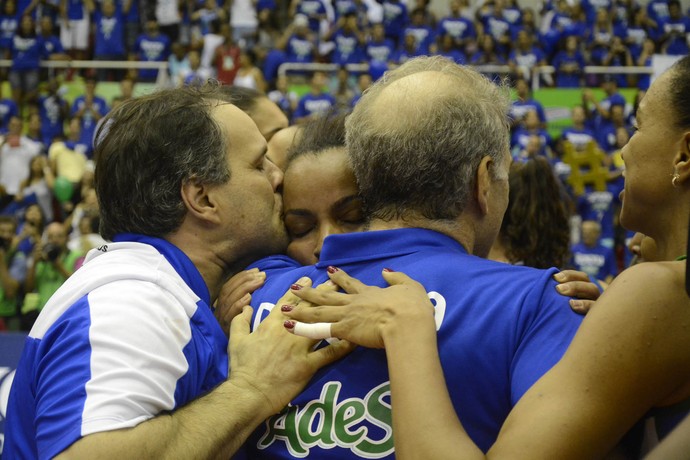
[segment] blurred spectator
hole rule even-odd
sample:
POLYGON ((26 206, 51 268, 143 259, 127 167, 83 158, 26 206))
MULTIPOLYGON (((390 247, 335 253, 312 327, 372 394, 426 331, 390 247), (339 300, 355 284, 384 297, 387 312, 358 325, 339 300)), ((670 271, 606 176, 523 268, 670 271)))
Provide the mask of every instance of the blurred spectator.
POLYGON ((625 114, 625 107, 620 105, 613 105, 610 110, 611 123, 599 128, 596 133, 598 138, 599 144, 606 153, 609 154, 618 149, 617 134, 618 129, 621 128, 629 132, 631 131, 631 126, 627 125, 625 114))
POLYGON ((322 0, 294 0, 291 4, 291 9, 290 14, 293 18, 297 14, 305 15, 308 21, 308 26, 311 31, 318 36, 321 29, 321 21, 326 19, 327 12, 324 4, 322 0))
POLYGON ((375 23, 372 26, 370 35, 365 46, 365 54, 367 59, 371 61, 377 61, 383 63, 387 63, 392 60, 395 50, 395 42, 389 38, 386 38, 383 23, 375 23))
POLYGON ((72 184, 74 189, 78 188, 84 173, 87 161, 87 156, 86 152, 91 148, 91 143, 85 144, 81 142, 81 123, 79 117, 72 117, 69 122, 67 139, 64 141, 57 141, 53 143, 49 149, 48 153, 51 169, 55 177, 61 177, 66 179, 72 184))
MULTIPOLYGON (((215 49, 209 39, 213 34, 207 35, 204 39, 204 45, 202 55, 202 65, 208 65, 215 69, 216 77, 221 83, 232 85, 240 65, 240 49, 234 42, 232 36, 232 31, 229 24, 224 23, 219 25, 219 33, 220 41, 215 49), (208 56, 208 60, 204 59, 208 56)), ((216 26, 212 25, 212 28, 216 26)))
POLYGON ((15 219, 10 216, 0 216, 0 318, 7 324, 13 318, 17 317, 19 302, 22 290, 21 289, 27 274, 26 258, 22 252, 17 250, 16 246, 12 244, 16 232, 17 224, 15 219))
POLYGON ((653 22, 648 18, 646 8, 638 8, 630 12, 631 17, 628 25, 620 30, 620 34, 628 48, 634 60, 637 60, 641 54, 643 45, 645 40, 651 37, 650 32, 653 26, 653 22))
MULTIPOLYGON (((655 53, 655 45, 653 40, 649 38, 646 38, 643 44, 642 50, 637 60, 636 65, 651 68, 652 66, 652 60, 655 53)), ((651 74, 637 75, 637 88, 643 90, 648 89, 651 83, 651 74)))
POLYGON ((297 105, 299 99, 296 93, 289 90, 288 83, 288 79, 286 75, 282 75, 277 78, 276 82, 275 89, 269 92, 267 98, 275 104, 281 109, 288 119, 292 119, 292 115, 297 105))
POLYGON ((530 87, 527 81, 523 78, 517 78, 515 81, 515 85, 516 99, 512 102, 510 112, 511 121, 513 127, 522 123, 525 116, 528 111, 533 110, 536 112, 538 119, 539 126, 542 128, 546 128, 546 118, 544 109, 541 103, 532 97, 530 87))
POLYGON ((254 89, 264 93, 266 92, 267 86, 261 71, 255 64, 255 54, 250 50, 240 52, 240 66, 234 79, 234 85, 237 86, 254 89))
POLYGON ((41 134, 41 120, 38 111, 32 111, 29 115, 27 124, 26 135, 28 138, 36 143, 41 147, 39 153, 44 156, 47 152, 46 144, 43 142, 43 138, 41 134))
POLYGON ((51 17, 47 16, 43 16, 40 21, 40 37, 43 43, 44 51, 44 55, 47 59, 54 60, 69 60, 69 55, 66 54, 59 37, 54 34, 53 21, 51 17))
MULTIPOLYGON (((488 34, 484 34, 480 40, 479 49, 470 57, 469 62, 473 65, 504 65, 506 62, 505 57, 497 51, 493 37, 488 34)), ((489 77, 493 79, 492 76, 489 77)))
POLYGON ((9 129, 7 134, 2 140, 0 147, 0 185, 4 188, 5 194, 0 201, 2 209, 13 200, 15 196, 20 190, 21 181, 25 178, 29 176, 31 159, 40 153, 40 144, 32 141, 23 134, 23 125, 22 120, 18 117, 11 117, 9 124, 9 129))
POLYGON ((507 56, 511 45, 511 27, 509 22, 503 17, 504 1, 502 0, 495 0, 491 14, 485 16, 482 21, 483 29, 485 34, 489 35, 493 38, 497 52, 503 56, 507 56))
POLYGON ((582 84, 582 78, 585 68, 585 59, 579 48, 579 38, 575 35, 570 35, 565 41, 565 49, 557 53, 552 62, 553 67, 556 69, 556 86, 560 88, 580 88, 582 84))
POLYGON ((576 150, 581 151, 585 149, 590 142, 594 142, 598 146, 595 134, 593 131, 585 126, 586 114, 584 107, 578 105, 571 109, 572 126, 565 128, 562 133, 561 136, 564 140, 570 142, 576 150))
POLYGON ((32 256, 28 264, 25 287, 26 293, 22 312, 28 318, 28 323, 32 323, 46 304, 48 300, 74 271, 76 262, 79 257, 79 253, 67 250, 67 231, 62 223, 54 222, 45 227, 44 240, 35 246, 32 256))
POLYGON ((25 102, 34 100, 37 96, 39 80, 39 61, 47 57, 41 38, 36 34, 34 20, 28 15, 21 16, 19 30, 13 38, 10 51, 12 62, 9 74, 9 79, 12 90, 12 97, 17 104, 21 108, 25 102))
POLYGON ((369 26, 368 7, 366 3, 362 0, 333 0, 333 5, 336 23, 339 18, 348 14, 355 14, 358 29, 362 31, 367 30, 369 26))
POLYGON ((687 37, 690 32, 690 18, 683 15, 679 0, 668 0, 668 7, 669 16, 665 19, 659 19, 658 24, 660 35, 659 40, 661 44, 661 50, 663 54, 683 56, 690 52, 690 47, 688 46, 687 37))
MULTIPOLYGON (((95 28, 94 39, 94 60, 103 61, 112 61, 125 60, 126 56, 125 37, 125 20, 123 12, 117 9, 114 0, 102 0, 99 7, 94 14, 94 24, 95 28)), ((102 81, 113 79, 119 81, 122 77, 123 73, 121 69, 98 69, 97 74, 97 78, 102 81)))
MULTIPOLYGON (((97 217, 99 214, 99 208, 95 190, 93 187, 86 187, 82 192, 82 200, 78 203, 76 205, 73 211, 64 222, 65 227, 73 238, 82 236, 81 222, 84 216, 93 217, 97 217)), ((92 232, 91 231, 90 227, 87 232, 88 233, 92 232)))
POLYGON ((191 15, 191 20, 197 31, 192 33, 193 35, 197 34, 203 36, 211 32, 210 24, 213 22, 222 23, 228 23, 227 12, 218 4, 217 0, 204 0, 202 7, 196 9, 191 15))
POLYGON ((168 58, 168 69, 170 78, 174 86, 178 86, 182 84, 183 78, 191 71, 189 59, 186 47, 179 42, 176 42, 171 45, 171 52, 168 58))
MULTIPOLYGON (((170 52, 170 45, 171 41, 167 35, 160 33, 157 21, 148 20, 146 24, 144 33, 138 37, 134 50, 137 60, 144 62, 163 62, 168 59, 170 52)), ((147 82, 151 82, 155 81, 158 74, 158 69, 139 69, 139 80, 147 82)), ((173 43, 177 40, 172 40, 173 43)))
POLYGON ((372 76, 368 73, 361 73, 358 78, 357 93, 352 99, 350 103, 352 109, 361 97, 364 91, 365 91, 370 87, 373 82, 372 76))
POLYGON ((2 10, 0 14, 0 51, 2 54, 2 58, 6 59, 9 58, 13 39, 18 29, 19 23, 19 16, 16 9, 16 0, 6 0, 2 5, 2 10))
MULTIPOLYGON (((629 51, 620 36, 614 36, 610 43, 609 50, 604 55, 602 59, 602 65, 609 67, 631 67, 633 64, 633 60, 629 51)), ((614 74, 614 77, 619 87, 628 87, 633 78, 626 74, 614 74)))
POLYGON ((310 119, 321 116, 326 114, 335 107, 336 101, 334 97, 326 91, 326 75, 322 72, 314 72, 310 84, 310 92, 303 96, 300 100, 294 114, 294 121, 298 123, 304 122, 310 119))
POLYGON ((651 0, 647 3, 646 7, 649 18, 656 24, 658 25, 669 17, 669 0, 651 0))
POLYGON ((237 43, 242 47, 249 49, 253 46, 258 25, 256 9, 254 0, 232 0, 230 12, 230 22, 233 32, 233 41, 237 43))
POLYGON ((41 128, 42 140, 45 146, 50 146, 56 137, 64 137, 64 124, 68 117, 69 113, 69 107, 67 101, 60 95, 59 88, 59 83, 54 77, 48 81, 46 88, 48 93, 39 97, 38 104, 39 112, 41 119, 41 128))
POLYGON ((356 13, 354 11, 341 16, 336 23, 323 38, 325 41, 332 40, 334 44, 334 48, 332 52, 331 62, 339 65, 343 65, 361 62, 364 58, 362 50, 366 40, 363 32, 359 30, 356 13))
MULTIPOLYGON (((49 166, 47 157, 43 155, 37 155, 31 159, 29 166, 29 172, 27 176, 23 178, 20 184, 20 191, 15 197, 12 213, 15 214, 22 213, 23 209, 27 208, 33 204, 38 205, 42 216, 42 222, 49 222, 53 220, 53 190, 55 178, 49 166)), ((6 213, 9 208, 5 208, 6 213)))
POLYGON ((351 84, 351 79, 350 74, 345 66, 341 66, 336 73, 334 78, 331 79, 329 92, 335 97, 337 112, 340 113, 346 113, 350 111, 352 100, 355 94, 354 90, 351 84))
POLYGON ((123 15, 125 20, 125 29, 124 33, 126 50, 128 54, 133 53, 137 39, 140 34, 141 30, 140 0, 118 0, 116 6, 121 9, 123 15))
POLYGON ((90 250, 107 244, 107 241, 100 236, 98 227, 100 221, 98 216, 84 215, 79 221, 79 225, 80 235, 71 236, 67 244, 68 251, 80 254, 80 256, 75 263, 75 270, 79 268, 83 264, 86 253, 90 250))
POLYGON ((588 24, 592 24, 596 21, 596 17, 598 13, 598 10, 602 9, 606 11, 612 11, 612 0, 582 0, 580 3, 586 15, 586 19, 588 24))
POLYGON ((202 86, 207 83, 211 75, 208 69, 201 68, 201 59, 198 51, 194 50, 189 50, 188 55, 190 68, 188 73, 182 75, 182 85, 187 86, 202 86))
POLYGON ((398 64, 402 64, 408 60, 413 58, 425 54, 413 34, 409 34, 404 36, 402 46, 394 53, 393 58, 393 62, 398 64))
POLYGON ((579 196, 577 200, 577 212, 583 221, 593 221, 598 224, 598 239, 602 245, 609 248, 613 248, 615 239, 615 225, 620 206, 620 200, 619 196, 623 188, 623 178, 619 176, 607 182, 605 190, 597 190, 592 186, 589 185, 585 187, 585 193, 579 196))
POLYGON ((609 49, 609 45, 614 37, 614 32, 612 22, 608 11, 604 9, 598 9, 596 12, 596 19, 586 33, 586 40, 587 48, 590 54, 590 63, 593 65, 602 65, 603 59, 609 49))
MULTIPOLYGON (((535 46, 530 36, 526 30, 520 30, 517 35, 517 40, 514 50, 510 52, 508 63, 511 69, 511 73, 516 77, 521 77, 527 80, 528 83, 532 81, 532 73, 534 72, 538 79, 541 74, 537 71, 546 64, 545 56, 541 49, 535 46)), ((550 80, 551 76, 546 76, 550 80)))
POLYGON ((408 12, 406 4, 399 0, 382 0, 383 12, 383 23, 385 30, 385 36, 393 41, 396 46, 402 45, 402 38, 404 29, 408 22, 408 12))
POLYGON ((513 161, 516 163, 522 163, 538 157, 549 157, 549 150, 547 145, 545 145, 541 137, 535 134, 527 136, 526 145, 522 146, 518 144, 513 152, 513 161))
POLYGON ((431 0, 414 0, 414 4, 408 3, 412 8, 412 10, 418 10, 422 12, 422 24, 426 25, 433 29, 435 29, 437 22, 436 16, 433 11, 429 8, 431 0))
POLYGON ((593 92, 589 89, 583 90, 582 95, 583 103, 591 115, 593 128, 599 130, 611 124, 611 107, 615 105, 620 105, 624 107, 627 117, 627 103, 625 99, 618 90, 617 80, 610 75, 604 75, 601 86, 606 96, 598 103, 594 97, 593 92))
POLYGON ((442 18, 439 22, 437 28, 437 35, 442 36, 447 35, 451 36, 454 41, 456 46, 464 53, 466 53, 476 46, 477 34, 474 24, 470 19, 462 15, 462 4, 460 0, 452 0, 450 3, 450 15, 442 18))
POLYGON ((313 62, 317 51, 316 44, 316 36, 310 30, 308 26, 308 20, 305 15, 300 14, 295 16, 294 20, 286 29, 277 44, 277 47, 285 52, 284 58, 286 62, 306 63, 313 62))
POLYGON ((84 94, 75 98, 72 105, 71 112, 72 117, 79 117, 81 124, 81 135, 80 142, 88 147, 86 153, 87 157, 90 158, 93 151, 92 145, 94 136, 98 121, 109 112, 109 108, 105 100, 101 97, 96 95, 97 80, 91 76, 84 79, 84 94))
POLYGON ((0 134, 4 135, 8 132, 9 122, 12 117, 19 117, 20 115, 19 108, 17 104, 13 99, 7 98, 2 97, 2 82, 0 82, 0 134))
POLYGON ((435 53, 436 49, 435 45, 436 37, 435 31, 425 22, 425 9, 417 8, 410 13, 410 24, 405 28, 403 34, 406 38, 409 34, 414 36, 420 53, 424 55, 435 53))
POLYGON ((13 241, 13 245, 27 257, 31 255, 35 246, 41 239, 46 222, 46 220, 38 204, 30 204, 24 211, 13 241))
MULTIPOLYGON (((149 22, 156 22, 156 32, 160 31, 161 34, 167 38, 168 43, 172 43, 178 41, 182 41, 180 35, 180 29, 182 21, 178 0, 155 0, 155 21, 150 19, 146 21, 146 32, 153 35, 149 26, 149 22)), ((149 59, 152 60, 165 60, 167 55, 160 59, 149 59)))
POLYGON ((527 149, 529 139, 533 136, 537 136, 539 140, 539 144, 541 148, 537 153, 542 156, 550 157, 550 147, 552 143, 551 137, 547 131, 541 127, 540 121, 536 110, 530 109, 525 112, 523 125, 517 128, 513 133, 511 139, 511 149, 513 153, 513 158, 517 157, 520 152, 527 149))
POLYGON ((60 5, 60 37, 63 47, 70 55, 73 59, 85 59, 89 44, 90 12, 94 11, 95 8, 93 0, 61 0, 60 5))
POLYGON ((462 65, 466 64, 467 59, 462 51, 456 46, 455 42, 451 36, 447 34, 445 34, 438 37, 439 42, 436 54, 446 57, 450 59, 454 62, 462 65))
POLYGON ((582 224, 582 242, 577 244, 572 247, 572 265, 574 269, 587 273, 592 279, 599 280, 610 283, 617 274, 617 267, 613 250, 600 244, 599 239, 601 229, 599 223, 592 221, 584 221, 582 224))

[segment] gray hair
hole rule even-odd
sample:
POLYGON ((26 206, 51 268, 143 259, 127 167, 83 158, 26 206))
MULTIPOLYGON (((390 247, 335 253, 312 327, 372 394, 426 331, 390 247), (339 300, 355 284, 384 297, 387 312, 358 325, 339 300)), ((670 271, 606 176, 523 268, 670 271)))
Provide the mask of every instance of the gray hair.
POLYGON ((415 58, 386 74, 367 90, 346 121, 346 139, 351 163, 368 216, 386 220, 416 214, 429 219, 454 219, 462 213, 470 197, 480 162, 487 154, 494 159, 493 177, 497 179, 498 165, 502 165, 509 146, 508 110, 510 106, 509 91, 504 83, 497 85, 469 67, 460 66, 445 58, 435 56, 415 58), (414 77, 430 71, 439 75, 429 85, 423 85, 414 77))

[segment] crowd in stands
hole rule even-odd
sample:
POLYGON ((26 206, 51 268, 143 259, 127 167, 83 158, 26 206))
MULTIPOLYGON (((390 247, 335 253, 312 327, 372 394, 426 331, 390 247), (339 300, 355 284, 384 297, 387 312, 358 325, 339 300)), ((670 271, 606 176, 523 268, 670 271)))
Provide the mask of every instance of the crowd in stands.
POLYGON ((112 107, 95 92, 99 81, 119 81, 121 93, 110 104, 114 106, 132 97, 135 83, 161 81, 158 69, 99 69, 84 72, 84 93, 69 103, 60 89, 62 80, 72 78, 72 71, 49 72, 38 64, 40 60, 142 61, 167 63, 167 83, 174 85, 198 85, 210 80, 259 90, 282 109, 294 124, 334 110, 349 112, 366 88, 388 69, 418 55, 439 54, 461 64, 506 66, 517 97, 512 108, 512 154, 517 163, 544 156, 568 190, 569 151, 601 150, 608 177, 605 188, 590 186, 563 196, 570 214, 582 220, 582 243, 573 246, 571 259, 564 264, 584 271, 596 279, 610 281, 628 262, 623 242, 632 235, 623 234, 615 221, 623 184, 620 150, 634 132, 636 103, 629 104, 618 88, 638 88, 637 101, 649 84, 648 75, 586 75, 583 71, 588 64, 615 67, 650 66, 653 54, 687 55, 690 18, 677 0, 652 0, 643 7, 634 0, 547 0, 539 12, 521 6, 514 0, 487 0, 471 6, 467 0, 450 0, 447 13, 436 17, 426 0, 297 0, 282 2, 275 0, 76 0, 1 0, 0 5, 0 53, 13 64, 0 71, 11 87, 11 97, 0 94, 0 215, 0 330, 3 316, 12 328, 27 328, 52 292, 77 268, 86 251, 103 243, 98 234, 98 204, 93 190, 92 141, 98 122, 112 107), (555 139, 549 134, 544 107, 529 94, 533 77, 542 85, 564 88, 601 87, 606 95, 599 101, 590 90, 583 90, 581 103, 572 109, 572 124, 555 139), (282 63, 337 63, 337 72, 277 72, 282 63), (308 84, 308 91, 300 97, 293 90, 295 82, 308 84), (555 67, 555 74, 532 72, 546 64, 555 67), (364 71, 347 68, 360 63, 364 71))

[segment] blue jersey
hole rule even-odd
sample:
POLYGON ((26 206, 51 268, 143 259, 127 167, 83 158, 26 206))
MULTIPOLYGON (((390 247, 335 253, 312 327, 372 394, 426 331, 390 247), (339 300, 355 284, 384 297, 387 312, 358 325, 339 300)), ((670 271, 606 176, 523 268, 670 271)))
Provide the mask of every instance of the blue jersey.
POLYGON ((125 56, 124 27, 124 19, 122 13, 118 10, 113 16, 109 17, 105 16, 98 10, 95 15, 95 27, 96 31, 95 36, 94 56, 99 57, 110 57, 125 56))
POLYGON ((622 176, 620 179, 607 183, 607 187, 605 191, 599 191, 593 190, 591 186, 587 186, 584 194, 579 197, 577 205, 577 210, 583 221, 590 220, 598 222, 601 227, 601 239, 605 246, 612 247, 615 233, 614 217, 620 204, 619 193, 623 190, 624 182, 622 176))
POLYGON ((82 437, 94 433, 133 427, 165 411, 173 411, 210 390, 227 378, 227 340, 211 310, 209 293, 201 275, 186 255, 173 245, 163 240, 135 235, 120 235, 114 243, 90 252, 84 265, 61 286, 44 308, 27 339, 9 397, 4 454, 9 458, 52 458, 82 437))
MULTIPOLYGON (((97 125, 97 121, 91 112, 91 110, 85 110, 81 117, 81 129, 80 142, 92 146, 94 136, 97 125)), ((94 96, 92 104, 93 109, 103 117, 108 113, 109 108, 105 100, 98 96, 94 96)), ((85 103, 85 96, 79 96, 74 100, 72 108, 72 115, 74 115, 84 107, 85 103)))
POLYGON ((353 33, 346 33, 340 30, 333 35, 333 42, 335 43, 335 47, 332 58, 332 62, 341 65, 361 62, 363 56, 357 35, 353 33))
POLYGON ((19 106, 11 99, 5 98, 0 100, 0 134, 6 134, 8 130, 9 121, 11 117, 15 116, 20 117, 19 106))
MULTIPOLYGON (((137 40, 135 47, 140 61, 149 62, 162 62, 168 60, 170 45, 170 40, 166 35, 160 34, 152 36, 143 33, 137 40)), ((138 72, 141 78, 154 79, 158 74, 158 70, 154 69, 142 69, 138 72)))
POLYGON ((23 37, 17 34, 13 38, 11 46, 11 54, 12 62, 11 69, 20 71, 35 70, 39 69, 40 60, 47 57, 45 51, 42 38, 37 36, 23 37))
POLYGON ((473 23, 469 19, 462 17, 445 17, 439 23, 437 29, 437 35, 442 36, 447 34, 457 40, 464 40, 470 38, 476 38, 477 34, 473 23))
POLYGON ((5 50, 9 50, 11 46, 13 37, 14 37, 18 28, 19 21, 16 15, 0 15, 0 49, 5 50))
POLYGON ((383 20, 386 36, 398 42, 402 36, 403 30, 408 23, 408 14, 406 5, 402 2, 398 1, 384 0, 382 4, 383 8, 383 20))
POLYGON ((604 280, 609 276, 616 276, 618 271, 616 264, 615 255, 612 249, 598 244, 594 247, 589 247, 581 243, 575 245, 571 248, 572 256, 571 264, 576 270, 583 271, 592 278, 599 280, 604 280))
MULTIPOLYGON (((285 257, 267 259, 255 265, 268 274, 266 284, 253 294, 254 328, 298 277, 309 276, 317 285, 327 280, 326 266, 338 266, 367 284, 386 286, 380 271, 385 267, 404 272, 423 284, 435 306, 439 352, 452 402, 470 437, 485 451, 493 444, 506 417, 517 401, 534 382, 560 359, 582 320, 568 307, 568 299, 557 294, 552 276, 556 272, 503 264, 469 255, 457 241, 433 231, 421 229, 398 229, 328 236, 325 240, 320 262, 315 266, 299 267, 285 257)), ((323 459, 344 458, 392 459, 394 455, 389 378, 384 350, 360 347, 338 362, 319 371, 304 390, 279 414, 271 418, 252 435, 246 445, 248 458, 257 459, 304 457, 323 459)))
POLYGON ((38 103, 41 122, 41 132, 43 143, 49 147, 55 137, 64 135, 64 119, 66 102, 57 95, 41 96, 38 103))
POLYGON ((510 116, 513 120, 522 120, 527 113, 531 110, 535 111, 540 122, 545 123, 546 121, 546 117, 543 105, 539 101, 532 99, 528 99, 522 100, 518 99, 513 101, 509 112, 510 116))
POLYGON ((389 39, 385 39, 379 42, 376 42, 372 40, 368 41, 365 48, 367 59, 382 62, 386 62, 390 61, 393 57, 395 51, 395 47, 393 41, 389 39))
POLYGON ((305 117, 324 115, 333 107, 336 105, 336 100, 331 94, 325 93, 318 95, 309 93, 301 98, 295 111, 294 116, 297 119, 305 117))

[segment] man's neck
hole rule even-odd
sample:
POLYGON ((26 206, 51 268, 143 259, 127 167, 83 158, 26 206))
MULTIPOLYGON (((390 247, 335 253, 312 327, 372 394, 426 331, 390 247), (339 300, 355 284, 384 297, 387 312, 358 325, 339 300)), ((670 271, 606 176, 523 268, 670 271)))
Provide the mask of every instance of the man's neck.
POLYGON ((450 237, 459 242, 465 249, 468 253, 472 254, 474 247, 474 233, 470 225, 462 225, 460 218, 453 220, 434 220, 418 217, 411 217, 408 216, 389 220, 372 219, 366 227, 366 231, 386 230, 404 228, 420 228, 435 231, 450 237))

